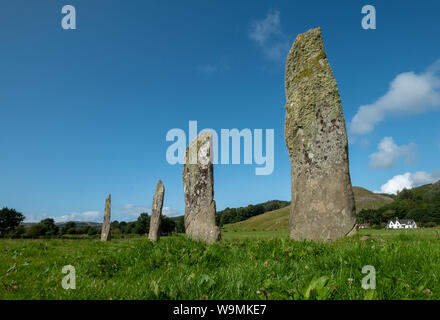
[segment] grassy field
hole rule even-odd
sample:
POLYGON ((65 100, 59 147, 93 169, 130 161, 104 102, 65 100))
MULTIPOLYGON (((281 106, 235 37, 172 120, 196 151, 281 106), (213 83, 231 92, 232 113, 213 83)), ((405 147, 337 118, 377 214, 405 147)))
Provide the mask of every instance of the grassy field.
POLYGON ((358 235, 329 244, 290 241, 286 231, 235 232, 231 231, 224 232, 222 243, 209 246, 188 239, 182 235, 161 238, 160 242, 153 244, 144 237, 120 239, 105 243, 95 240, 0 240, 0 299, 7 299, 440 299, 440 241, 438 229, 419 229, 415 230, 362 230, 358 235), (367 264, 376 268, 376 290, 365 290, 361 287, 362 269, 367 264), (61 271, 64 265, 73 265, 76 270, 76 290, 64 290, 60 284, 64 275, 61 271))

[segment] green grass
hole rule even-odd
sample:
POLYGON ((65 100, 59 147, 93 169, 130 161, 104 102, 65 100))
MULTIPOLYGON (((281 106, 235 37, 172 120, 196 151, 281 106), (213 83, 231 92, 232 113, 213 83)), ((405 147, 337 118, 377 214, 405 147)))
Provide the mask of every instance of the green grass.
POLYGON ((164 237, 157 243, 150 243, 145 237, 118 239, 105 243, 95 240, 0 240, 0 299, 7 299, 440 299, 440 241, 437 229, 419 229, 415 230, 362 230, 358 235, 331 243, 300 242, 289 240, 287 231, 235 232, 231 231, 223 232, 223 242, 209 246, 190 240, 183 235, 164 237), (377 290, 364 290, 361 286, 362 275, 361 270, 364 265, 374 265, 377 275, 377 290), (64 290, 60 284, 64 276, 61 272, 62 266, 71 264, 76 268, 76 290, 64 290))
POLYGON ((226 230, 222 230, 222 236, 223 240, 228 241, 237 241, 249 239, 256 239, 260 240, 265 239, 279 239, 281 238, 288 239, 289 235, 288 230, 280 230, 258 231, 242 231, 226 230))
POLYGON ((283 208, 262 214, 252 217, 246 220, 231 224, 227 224, 223 226, 223 229, 227 231, 268 231, 289 230, 289 222, 290 206, 287 207, 283 208))

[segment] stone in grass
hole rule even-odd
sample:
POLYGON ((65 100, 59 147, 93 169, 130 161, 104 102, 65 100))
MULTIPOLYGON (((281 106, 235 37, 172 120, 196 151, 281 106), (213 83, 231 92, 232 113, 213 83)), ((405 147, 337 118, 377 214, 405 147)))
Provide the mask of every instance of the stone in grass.
POLYGON ((345 122, 338 88, 325 52, 320 28, 310 30, 303 34, 298 35, 288 55, 286 63, 285 83, 286 97, 285 140, 291 161, 291 182, 292 202, 289 222, 290 226, 290 238, 298 240, 332 241, 355 232, 355 205, 349 169, 348 147, 345 122))
POLYGON ((190 144, 186 151, 185 160, 183 171, 183 179, 185 203, 185 209, 184 222, 186 233, 191 239, 203 241, 209 244, 219 241, 221 237, 221 233, 216 223, 215 217, 216 213, 216 205, 214 199, 213 156, 213 145, 211 132, 206 131, 199 134, 190 144))

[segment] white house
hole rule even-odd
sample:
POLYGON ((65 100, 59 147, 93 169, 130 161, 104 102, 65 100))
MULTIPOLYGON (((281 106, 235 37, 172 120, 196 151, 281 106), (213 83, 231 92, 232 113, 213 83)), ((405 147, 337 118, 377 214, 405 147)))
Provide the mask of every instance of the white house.
POLYGON ((417 228, 417 226, 414 220, 409 220, 405 219, 399 220, 396 219, 395 221, 390 220, 386 226, 387 229, 410 229, 417 228))

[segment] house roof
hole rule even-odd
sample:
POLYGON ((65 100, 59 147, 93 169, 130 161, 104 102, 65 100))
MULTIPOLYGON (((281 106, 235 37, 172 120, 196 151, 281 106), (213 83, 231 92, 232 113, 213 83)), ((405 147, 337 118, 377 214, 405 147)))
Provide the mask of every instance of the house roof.
POLYGON ((395 221, 391 220, 390 219, 389 223, 392 222, 394 223, 399 222, 401 224, 407 224, 405 225, 411 224, 415 224, 415 221, 411 219, 404 219, 398 220, 396 219, 395 221))
POLYGON ((415 221, 411 219, 403 219, 398 221, 402 224, 411 224, 415 223, 415 221))

